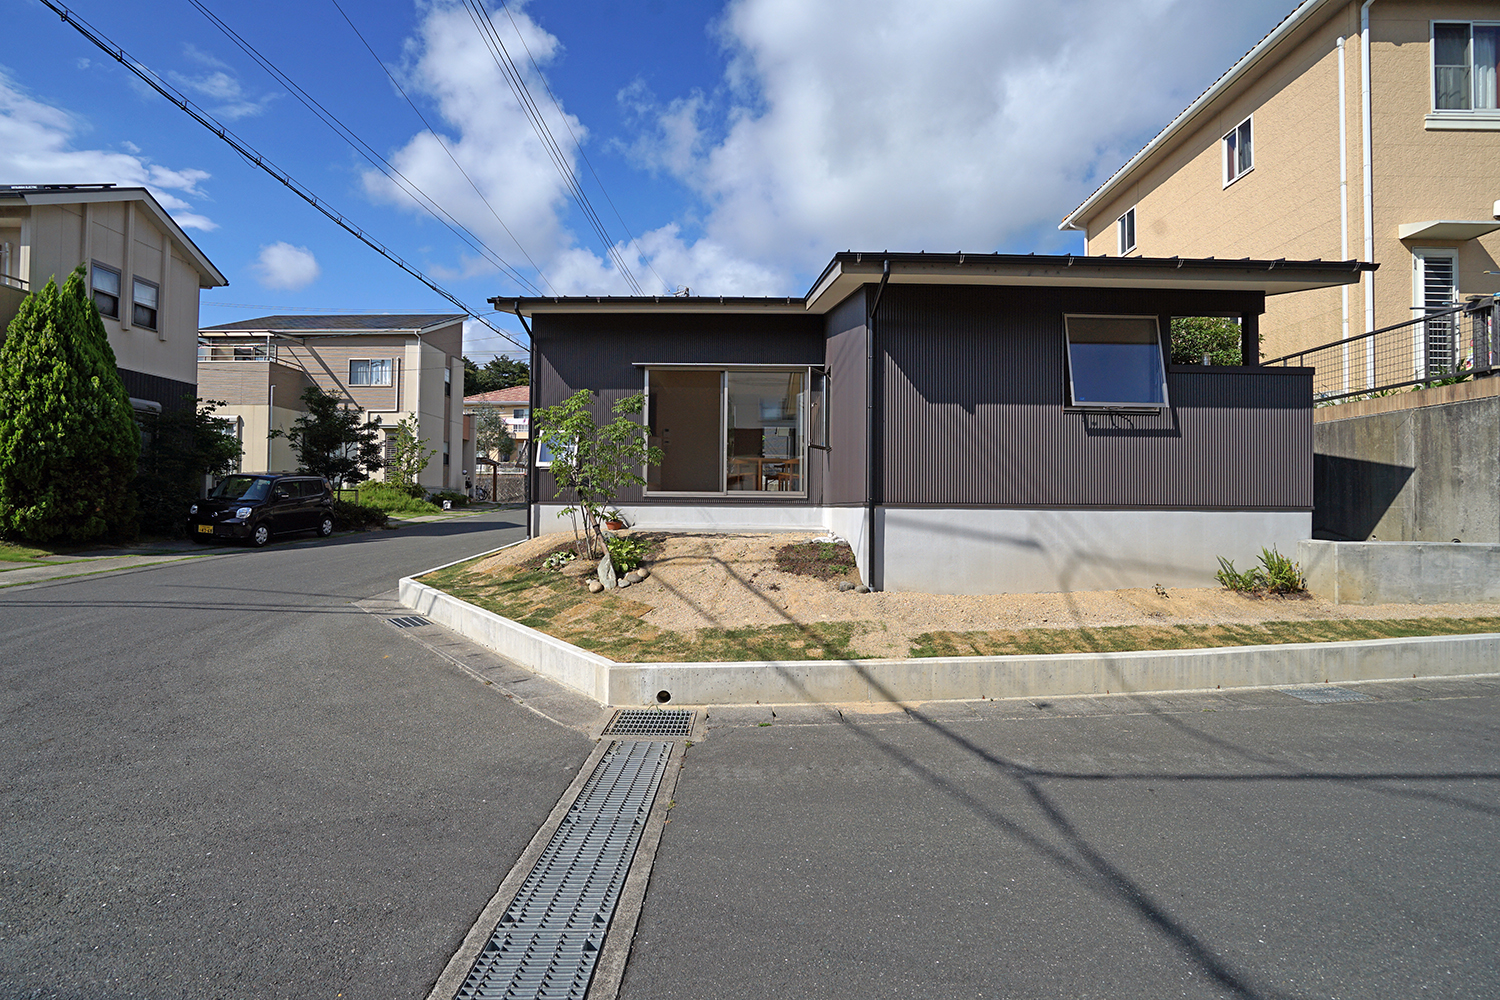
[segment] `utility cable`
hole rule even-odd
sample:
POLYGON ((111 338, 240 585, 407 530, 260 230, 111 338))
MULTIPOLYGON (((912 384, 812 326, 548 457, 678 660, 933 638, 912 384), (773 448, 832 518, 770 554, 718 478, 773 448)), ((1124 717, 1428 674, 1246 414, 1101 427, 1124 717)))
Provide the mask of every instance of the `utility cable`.
POLYGON ((450 292, 329 206, 307 188, 238 137, 206 112, 162 80, 152 71, 98 32, 89 24, 53 0, 39 0, 92 43, 197 122, 207 128, 249 162, 269 174, 326 217, 473 319, 493 331, 496 335, 522 350, 529 349, 506 332, 496 327, 450 292))
POLYGON ((661 277, 643 251, 608 192, 564 114, 557 98, 530 49, 505 0, 500 0, 501 5, 517 34, 530 62, 552 101, 580 156, 588 167, 599 188, 643 262, 668 294, 674 294, 674 288, 661 277))
POLYGON ((199 0, 188 1, 228 38, 276 80, 289 88, 303 105, 353 147, 372 165, 462 241, 526 290, 540 294, 535 286, 476 235, 444 209, 424 191, 343 123, 340 119, 304 90, 199 0))
POLYGON ((450 159, 492 215, 543 282, 554 295, 558 294, 544 273, 527 252, 507 226, 472 178, 462 166, 443 137, 428 121, 415 103, 401 85, 396 77, 376 53, 337 0, 330 0, 361 42, 417 116, 442 147, 450 159))

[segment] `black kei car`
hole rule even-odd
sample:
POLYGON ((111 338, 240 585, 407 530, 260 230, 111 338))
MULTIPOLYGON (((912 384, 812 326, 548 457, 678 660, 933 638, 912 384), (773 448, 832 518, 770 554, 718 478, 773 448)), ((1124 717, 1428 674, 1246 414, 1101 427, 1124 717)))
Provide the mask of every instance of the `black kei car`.
POLYGON ((314 475, 268 474, 232 474, 220 481, 207 498, 198 500, 189 507, 186 530, 190 537, 205 542, 227 539, 244 540, 257 547, 265 545, 273 535, 312 530, 325 537, 333 534, 332 491, 327 480, 314 475))

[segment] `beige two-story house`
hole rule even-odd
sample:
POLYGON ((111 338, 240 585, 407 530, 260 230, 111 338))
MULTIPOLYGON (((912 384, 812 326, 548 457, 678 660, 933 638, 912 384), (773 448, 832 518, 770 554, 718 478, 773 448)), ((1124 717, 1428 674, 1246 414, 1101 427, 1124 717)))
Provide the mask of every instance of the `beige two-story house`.
POLYGON ((1381 265, 1356 285, 1295 293, 1268 300, 1260 325, 1262 355, 1267 359, 1411 320, 1420 313, 1500 290, 1500 100, 1500 1, 1306 0, 1061 222, 1060 228, 1084 231, 1088 254, 1276 259, 1367 260, 1381 265))
POLYGON ((0 339, 27 295, 54 278, 60 286, 80 263, 87 264, 89 287, 99 310, 124 386, 138 410, 156 410, 190 406, 197 393, 197 339, 200 289, 226 286, 227 281, 145 188, 116 187, 109 184, 37 185, 0 185, 0 339))
POLYGON ((218 413, 232 422, 244 446, 243 467, 276 471, 295 469, 297 461, 285 437, 269 438, 271 430, 287 431, 305 411, 301 397, 306 388, 315 385, 359 408, 385 428, 385 456, 391 457, 395 427, 403 418, 415 421, 418 435, 435 454, 417 480, 426 488, 464 490, 464 446, 462 346, 463 315, 338 315, 268 316, 199 330, 198 379, 201 396, 227 402, 218 413))

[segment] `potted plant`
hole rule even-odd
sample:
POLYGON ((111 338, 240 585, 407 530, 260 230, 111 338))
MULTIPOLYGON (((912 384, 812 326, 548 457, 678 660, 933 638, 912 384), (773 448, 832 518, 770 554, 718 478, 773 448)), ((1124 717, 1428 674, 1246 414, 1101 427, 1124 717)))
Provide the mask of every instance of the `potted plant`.
POLYGON ((623 516, 618 509, 610 509, 605 513, 604 520, 605 526, 608 530, 617 531, 622 530, 627 526, 623 516))

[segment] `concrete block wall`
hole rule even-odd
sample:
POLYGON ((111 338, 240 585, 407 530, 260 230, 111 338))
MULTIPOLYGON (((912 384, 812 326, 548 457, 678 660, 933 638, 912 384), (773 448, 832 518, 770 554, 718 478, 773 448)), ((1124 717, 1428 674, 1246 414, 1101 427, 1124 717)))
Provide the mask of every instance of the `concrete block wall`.
POLYGON ((1309 591, 1318 597, 1341 604, 1415 603, 1500 603, 1500 544, 1393 542, 1335 542, 1310 539, 1297 545, 1297 560, 1305 575, 1309 591))

